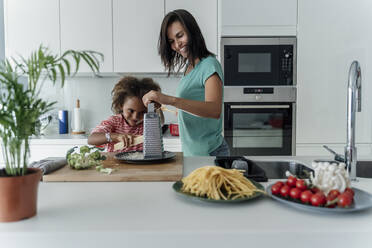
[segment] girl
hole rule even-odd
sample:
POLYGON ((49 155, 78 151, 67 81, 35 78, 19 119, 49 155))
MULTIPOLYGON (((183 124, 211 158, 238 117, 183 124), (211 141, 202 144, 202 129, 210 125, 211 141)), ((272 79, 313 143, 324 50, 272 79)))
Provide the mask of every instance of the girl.
POLYGON ((180 109, 178 116, 180 136, 183 150, 185 156, 229 156, 229 148, 222 135, 222 114, 223 82, 223 75, 221 66, 214 56, 206 47, 205 42, 199 27, 194 18, 190 13, 185 10, 180 9, 168 13, 164 18, 161 26, 158 49, 162 61, 167 71, 169 76, 171 72, 179 72, 181 68, 185 67, 185 71, 177 89, 177 97, 169 96, 153 90, 146 94, 142 99, 145 105, 152 101, 162 104, 171 105, 180 109))
MULTIPOLYGON (((142 143, 132 146, 134 138, 143 134, 143 116, 147 111, 142 101, 142 97, 151 90, 157 91, 161 90, 158 84, 154 82, 151 78, 138 79, 134 77, 124 77, 115 85, 112 91, 112 109, 115 115, 111 116, 106 120, 102 121, 100 125, 93 129, 90 136, 88 138, 88 144, 93 145, 99 145, 106 144, 107 150, 109 152, 113 152, 115 143, 120 142, 124 142, 124 148, 117 152, 122 152, 143 150, 143 145, 142 143)), ((163 122, 163 116, 161 111, 159 111, 160 116, 163 122)))

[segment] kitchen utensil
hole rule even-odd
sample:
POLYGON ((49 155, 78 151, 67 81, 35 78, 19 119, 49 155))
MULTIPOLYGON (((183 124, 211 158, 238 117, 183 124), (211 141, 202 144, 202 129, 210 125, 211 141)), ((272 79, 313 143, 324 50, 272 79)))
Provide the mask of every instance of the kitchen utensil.
POLYGON ((72 134, 84 134, 85 132, 83 129, 82 119, 80 105, 80 101, 81 100, 77 99, 76 106, 73 111, 73 119, 72 134))
POLYGON ((292 207, 308 211, 316 212, 321 213, 345 213, 364 210, 372 207, 372 195, 369 193, 359 189, 353 187, 354 193, 354 202, 351 206, 347 208, 343 208, 335 207, 336 208, 317 207, 300 203, 282 198, 282 197, 274 195, 271 192, 271 187, 275 184, 272 184, 268 186, 266 190, 269 196, 273 199, 292 207))
POLYGON ((154 103, 148 103, 148 111, 144 117, 144 139, 143 152, 144 158, 152 158, 161 159, 163 155, 163 143, 161 127, 159 115, 155 111, 155 107, 154 103))
POLYGON ((176 154, 172 152, 166 151, 163 152, 161 157, 155 157, 151 156, 149 157, 145 157, 142 151, 131 151, 129 152, 125 152, 119 153, 114 156, 118 161, 134 164, 145 164, 162 163, 166 162, 174 158, 175 158, 176 154))
POLYGON ((179 136, 179 128, 178 124, 170 124, 169 126, 171 135, 174 136, 179 136))
MULTIPOLYGON (((172 187, 175 192, 180 196, 184 197, 186 199, 194 200, 203 202, 220 203, 238 203, 255 199, 260 197, 264 194, 261 192, 254 192, 254 194, 253 195, 241 198, 226 200, 218 200, 210 199, 205 197, 197 196, 192 194, 186 193, 181 190, 183 185, 182 181, 178 181, 174 183, 172 187)), ((264 191, 264 187, 259 183, 252 180, 249 180, 259 189, 264 191)))

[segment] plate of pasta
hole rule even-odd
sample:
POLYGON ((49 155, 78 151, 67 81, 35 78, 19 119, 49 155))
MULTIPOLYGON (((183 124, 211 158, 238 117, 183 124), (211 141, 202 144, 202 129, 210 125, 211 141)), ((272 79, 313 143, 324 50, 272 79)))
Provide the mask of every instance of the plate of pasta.
POLYGON ((266 194, 263 186, 259 183, 248 179, 244 176, 242 171, 234 169, 226 169, 216 166, 205 166, 195 170, 180 181, 175 182, 173 185, 173 189, 180 195, 197 200, 209 202, 226 203, 236 203, 254 199, 266 194))

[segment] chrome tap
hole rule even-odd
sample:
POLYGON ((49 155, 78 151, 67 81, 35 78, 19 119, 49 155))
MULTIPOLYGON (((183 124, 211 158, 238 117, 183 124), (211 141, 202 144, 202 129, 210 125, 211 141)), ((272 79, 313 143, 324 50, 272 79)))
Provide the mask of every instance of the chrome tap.
POLYGON ((345 148, 345 161, 351 180, 356 180, 356 172, 357 154, 357 150, 355 146, 355 127, 356 111, 361 112, 361 71, 360 66, 358 61, 353 61, 350 67, 349 72, 348 78, 347 99, 347 140, 345 148))

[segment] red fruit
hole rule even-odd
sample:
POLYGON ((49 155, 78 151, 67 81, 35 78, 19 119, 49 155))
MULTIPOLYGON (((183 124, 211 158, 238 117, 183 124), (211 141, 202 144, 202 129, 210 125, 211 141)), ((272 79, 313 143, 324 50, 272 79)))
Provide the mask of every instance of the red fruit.
POLYGON ((284 197, 288 197, 290 191, 290 187, 287 185, 283 185, 285 186, 281 187, 280 192, 280 194, 284 197))
POLYGON ((282 186, 279 184, 274 184, 271 188, 271 190, 272 194, 276 195, 280 194, 280 190, 282 186))
POLYGON ((302 191, 306 190, 307 188, 307 186, 305 180, 301 179, 297 179, 296 183, 296 187, 302 191))
POLYGON ((310 189, 315 195, 317 193, 321 190, 316 187, 314 187, 310 189))
POLYGON ((329 194, 328 192, 327 198, 330 197, 328 198, 332 198, 332 200, 333 200, 339 196, 340 194, 339 190, 335 189, 330 191, 329 190, 329 194))
POLYGON ((293 176, 289 176, 287 180, 286 184, 291 187, 296 187, 296 184, 297 178, 293 176))
POLYGON ((284 186, 284 183, 282 181, 278 181, 273 185, 280 185, 280 187, 284 186))
POLYGON ((319 192, 315 194, 311 197, 310 201, 313 206, 322 206, 326 203, 326 199, 325 195, 321 192, 319 192))
POLYGON ((304 203, 309 203, 311 198, 313 194, 310 190, 306 190, 302 192, 300 196, 301 201, 304 203))
POLYGON ((354 193, 355 194, 353 189, 350 188, 346 188, 344 192, 347 192, 351 194, 352 196, 353 197, 354 197, 354 193))
POLYGON ((352 203, 353 199, 350 193, 349 192, 345 192, 343 193, 338 196, 338 200, 337 205, 340 207, 344 207, 342 208, 349 207, 352 203))
POLYGON ((289 195, 292 199, 299 199, 301 194, 301 190, 297 188, 291 188, 289 195))

